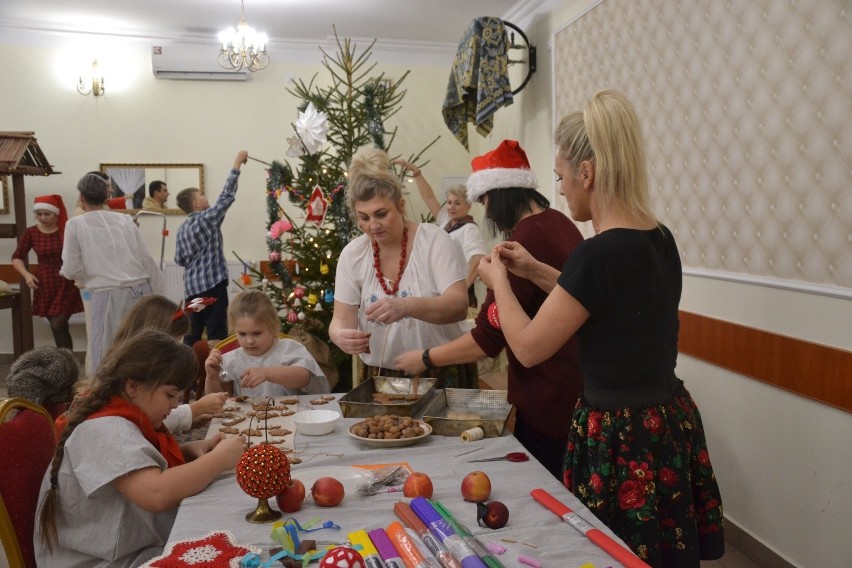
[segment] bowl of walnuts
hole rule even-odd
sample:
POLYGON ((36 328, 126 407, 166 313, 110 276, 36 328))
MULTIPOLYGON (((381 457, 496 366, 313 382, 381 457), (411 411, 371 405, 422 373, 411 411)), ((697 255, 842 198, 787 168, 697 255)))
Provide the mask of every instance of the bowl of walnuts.
POLYGON ((399 416, 391 414, 372 416, 349 427, 349 436, 369 447, 380 448, 387 448, 411 446, 430 435, 433 427, 426 423, 407 416, 399 416))

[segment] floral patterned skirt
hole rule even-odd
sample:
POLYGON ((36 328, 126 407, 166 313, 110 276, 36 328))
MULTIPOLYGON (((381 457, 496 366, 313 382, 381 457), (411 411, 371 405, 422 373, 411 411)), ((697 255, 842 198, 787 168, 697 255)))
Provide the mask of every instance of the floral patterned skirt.
POLYGON ((688 392, 684 389, 669 401, 654 405, 606 410, 591 408, 583 397, 579 400, 574 412, 564 465, 563 482, 593 513, 622 539, 644 561, 654 567, 699 567, 699 561, 720 558, 724 551, 721 497, 709 457, 700 414, 688 392))

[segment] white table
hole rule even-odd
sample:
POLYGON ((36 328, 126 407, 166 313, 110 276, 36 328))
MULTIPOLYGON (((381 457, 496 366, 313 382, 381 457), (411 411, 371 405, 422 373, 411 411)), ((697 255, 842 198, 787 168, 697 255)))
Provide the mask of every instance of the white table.
MULTIPOLYGON (((508 552, 497 557, 507 568, 525 566, 516 560, 520 553, 542 560, 543 567, 575 568, 591 561, 597 568, 618 567, 619 563, 531 498, 528 492, 535 488, 543 488, 617 541, 622 542, 536 460, 517 463, 503 461, 471 463, 467 460, 493 457, 524 449, 511 434, 464 444, 459 437, 429 436, 414 446, 388 449, 371 449, 349 437, 347 428, 361 419, 343 418, 330 435, 315 437, 295 434, 295 447, 304 462, 293 466, 294 475, 309 468, 363 464, 407 462, 413 470, 427 473, 433 481, 434 495, 458 520, 464 524, 483 542, 494 541, 506 547, 508 552), (495 530, 476 526, 476 504, 463 501, 460 491, 461 479, 474 469, 486 472, 492 481, 491 499, 503 502, 511 512, 509 522, 503 529, 495 530), (458 455, 480 447, 476 452, 458 455), (517 541, 514 545, 500 539, 517 541)), ((269 536, 272 524, 251 524, 244 517, 255 508, 258 500, 245 494, 236 483, 234 472, 222 475, 202 492, 183 501, 169 538, 170 542, 201 537, 215 530, 229 530, 239 543, 272 546, 269 536)), ((312 502, 308 486, 308 494, 301 511, 293 515, 284 514, 283 520, 291 516, 302 522, 318 516, 342 526, 342 530, 324 529, 304 536, 319 541, 345 541, 347 533, 355 530, 382 527, 397 519, 393 512, 393 504, 400 500, 409 501, 399 493, 387 493, 364 497, 349 494, 339 506, 331 508, 318 507, 312 502)), ((319 407, 340 411, 337 402, 319 407)), ((316 397, 300 397, 303 402, 316 397)), ((269 505, 276 508, 273 497, 269 505)), ((214 422, 211 431, 219 427, 214 422)))

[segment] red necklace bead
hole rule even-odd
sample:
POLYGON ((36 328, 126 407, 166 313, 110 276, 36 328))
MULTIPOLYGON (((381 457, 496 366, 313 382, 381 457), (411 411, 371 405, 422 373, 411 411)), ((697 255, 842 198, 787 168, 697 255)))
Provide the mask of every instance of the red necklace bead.
POLYGON ((407 226, 404 226, 402 239, 399 266, 399 271, 397 279, 393 282, 393 286, 390 290, 386 284, 381 268, 378 243, 374 240, 372 243, 374 263, 374 267, 376 274, 378 280, 384 293, 390 296, 395 296, 399 289, 404 269, 407 256, 408 230, 407 226))

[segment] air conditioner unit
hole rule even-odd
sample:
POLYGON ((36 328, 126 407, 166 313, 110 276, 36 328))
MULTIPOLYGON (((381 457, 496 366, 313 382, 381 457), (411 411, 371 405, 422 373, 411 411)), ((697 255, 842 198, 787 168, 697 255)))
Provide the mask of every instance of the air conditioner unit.
POLYGON ((248 79, 249 72, 245 70, 234 71, 225 69, 220 66, 217 59, 218 54, 214 47, 204 45, 173 44, 152 47, 152 71, 156 79, 188 80, 233 81, 244 81, 248 79))

